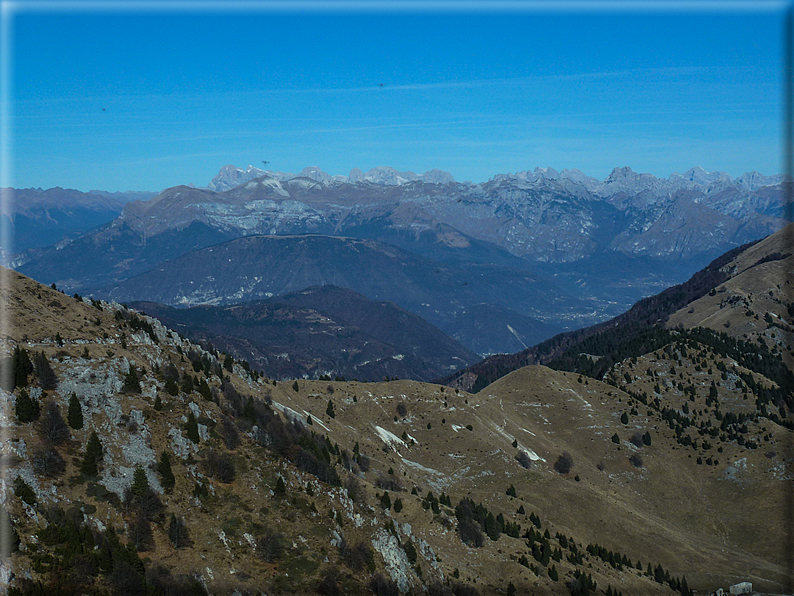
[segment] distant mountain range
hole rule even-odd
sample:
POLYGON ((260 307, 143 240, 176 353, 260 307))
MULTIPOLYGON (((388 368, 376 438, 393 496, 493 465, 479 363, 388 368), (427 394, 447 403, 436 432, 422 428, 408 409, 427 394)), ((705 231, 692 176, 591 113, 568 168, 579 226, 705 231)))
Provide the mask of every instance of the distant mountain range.
POLYGON ((121 214, 125 204, 137 200, 147 201, 158 193, 145 191, 111 192, 93 190, 86 193, 71 189, 55 188, 44 190, 40 188, 11 189, 11 198, 0 217, 11 234, 7 238, 13 240, 13 244, 2 247, 6 259, 32 248, 41 248, 54 245, 64 240, 73 238, 95 227, 107 223, 121 214))
POLYGON ((352 172, 348 177, 330 176, 317 168, 306 168, 298 175, 225 166, 209 185, 222 191, 181 186, 170 188, 150 199, 126 203, 120 216, 100 227, 48 248, 29 250, 14 261, 20 271, 40 281, 83 293, 97 292, 120 299, 154 300, 174 305, 223 304, 301 290, 308 285, 339 284, 340 275, 358 279, 348 287, 372 299, 391 301, 425 318, 478 353, 508 352, 541 340, 559 330, 576 328, 620 314, 637 300, 682 281, 724 251, 768 235, 786 224, 782 177, 749 173, 734 179, 724 173, 695 169, 663 179, 617 167, 603 182, 575 170, 541 169, 497 176, 482 184, 455 182, 451 176, 435 169, 422 175, 385 168, 352 172), (262 252, 266 237, 311 235, 316 239, 289 245, 303 253, 284 252, 285 244, 272 243, 280 262, 262 252), (462 319, 474 312, 492 322, 487 329, 462 319), (222 243, 227 265, 205 250, 222 243), (378 258, 354 274, 364 253, 378 258), (342 243, 319 241, 319 237, 345 239, 342 243), (250 244, 237 241, 246 237, 258 238, 250 244), (377 244, 354 244, 356 240, 373 241, 377 244), (413 279, 405 288, 397 280, 413 279))
MULTIPOLYGON (((565 294, 550 281, 525 271, 492 265, 470 264, 466 266, 437 262, 387 244, 366 240, 314 235, 290 236, 270 236, 256 235, 237 239, 190 252, 139 275, 95 291, 94 295, 117 301, 146 301, 178 306, 225 305, 279 297, 313 286, 333 285, 349 288, 374 300, 389 300, 419 315, 465 345, 483 348, 494 345, 510 347, 534 344, 554 334, 560 327, 531 317, 554 311, 562 315, 584 311, 589 306, 565 294), (472 316, 491 325, 484 328, 471 321, 472 316)), ((322 310, 322 304, 315 301, 311 306, 322 310)))
POLYGON ((408 171, 401 172, 391 167, 375 167, 365 173, 358 168, 353 168, 348 176, 330 175, 322 171, 319 167, 313 166, 303 168, 300 173, 296 174, 261 169, 250 165, 245 169, 239 168, 231 164, 223 167, 208 185, 209 189, 218 192, 229 190, 256 178, 263 177, 271 178, 280 181, 287 181, 298 177, 308 178, 325 184, 366 183, 394 186, 413 181, 442 184, 456 182, 450 173, 435 169, 429 171, 421 175, 408 171))

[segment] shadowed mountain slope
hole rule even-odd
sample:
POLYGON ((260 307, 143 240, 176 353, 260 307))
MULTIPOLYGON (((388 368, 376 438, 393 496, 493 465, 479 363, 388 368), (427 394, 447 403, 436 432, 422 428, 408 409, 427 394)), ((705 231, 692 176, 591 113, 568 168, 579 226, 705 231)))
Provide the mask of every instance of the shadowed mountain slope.
POLYGON ((198 306, 186 309, 177 309, 154 303, 132 303, 133 307, 143 311, 198 343, 208 342, 238 359, 244 359, 267 376, 275 379, 316 378, 320 376, 354 378, 364 381, 378 381, 385 377, 405 378, 426 381, 478 359, 476 355, 417 316, 387 302, 375 302, 344 288, 322 286, 274 298, 266 302, 259 301, 227 306, 198 306))
MULTIPOLYGON (((497 266, 441 264, 389 245, 374 241, 322 236, 248 236, 187 254, 136 277, 105 289, 96 295, 122 301, 149 301, 178 306, 209 304, 226 304, 260 299, 300 291, 310 286, 331 285, 346 287, 373 300, 388 300, 420 316, 449 335, 457 330, 456 318, 464 309, 484 302, 501 306, 502 321, 495 336, 497 343, 502 336, 510 340, 511 310, 532 317, 553 310, 574 320, 587 306, 557 290, 552 282, 525 271, 497 266)), ((456 339, 467 346, 477 337, 458 335, 456 339)), ((524 328, 520 316, 513 328, 524 328)))

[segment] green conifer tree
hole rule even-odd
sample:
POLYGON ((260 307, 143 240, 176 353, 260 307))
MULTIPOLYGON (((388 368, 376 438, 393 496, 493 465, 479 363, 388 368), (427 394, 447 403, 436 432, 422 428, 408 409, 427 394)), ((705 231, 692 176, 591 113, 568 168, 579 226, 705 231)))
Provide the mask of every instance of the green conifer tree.
POLYGON ((133 475, 133 480, 131 485, 131 489, 134 499, 138 502, 142 501, 146 496, 149 490, 149 486, 148 479, 145 472, 139 464, 135 469, 133 475))
POLYGON ((200 440, 197 421, 192 411, 188 414, 188 419, 186 423, 185 429, 187 433, 187 438, 193 442, 193 443, 198 444, 200 440))
POLYGON ((15 407, 15 414, 19 423, 28 423, 37 420, 40 415, 40 406, 37 400, 31 398, 26 389, 22 389, 17 397, 15 407))
POLYGON ((76 430, 82 429, 84 422, 81 404, 75 392, 73 392, 70 398, 67 416, 67 420, 70 427, 76 430))
POLYGON ((86 447, 86 451, 80 467, 81 473, 88 477, 92 477, 98 475, 98 463, 102 457, 103 448, 96 432, 92 432, 86 447))
POLYGON ((134 365, 130 364, 128 373, 125 376, 122 388, 122 391, 128 393, 141 393, 140 384, 140 380, 134 365))
POLYGON ((168 452, 163 451, 158 464, 158 471, 161 476, 161 483, 164 489, 169 493, 175 485, 175 478, 171 466, 170 456, 168 452))

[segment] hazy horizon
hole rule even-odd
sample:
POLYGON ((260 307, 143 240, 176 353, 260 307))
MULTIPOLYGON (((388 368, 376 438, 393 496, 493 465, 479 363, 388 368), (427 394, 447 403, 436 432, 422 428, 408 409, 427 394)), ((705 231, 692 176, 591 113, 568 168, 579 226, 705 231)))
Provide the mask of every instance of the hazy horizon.
POLYGON ((435 168, 450 172, 457 181, 483 182, 496 175, 543 167, 577 169, 602 181, 614 167, 625 166, 661 178, 699 166, 737 176, 753 169, 767 175, 782 173, 784 9, 765 3, 723 9, 704 1, 675 12, 644 1, 630 8, 610 10, 597 3, 580 3, 582 10, 557 10, 527 2, 505 10, 416 4, 416 9, 389 9, 369 2, 352 9, 333 2, 320 13, 259 2, 230 11, 217 4, 203 10, 153 3, 142 9, 58 8, 28 8, 20 2, 5 16, 11 36, 5 61, 10 97, 10 161, 3 186, 153 191, 180 184, 206 185, 223 164, 247 165, 294 173, 312 164, 333 175, 383 166, 420 173, 435 168))

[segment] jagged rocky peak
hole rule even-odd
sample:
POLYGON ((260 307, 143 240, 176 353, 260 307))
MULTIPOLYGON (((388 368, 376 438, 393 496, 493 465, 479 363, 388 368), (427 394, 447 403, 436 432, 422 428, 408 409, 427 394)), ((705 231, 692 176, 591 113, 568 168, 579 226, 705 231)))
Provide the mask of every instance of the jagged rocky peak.
POLYGON ((782 174, 766 176, 756 171, 751 171, 744 174, 736 179, 735 183, 741 187, 748 190, 753 191, 766 186, 774 186, 782 183, 784 178, 782 174))
POLYGON ((248 166, 245 170, 237 167, 231 164, 222 167, 217 175, 208 183, 208 189, 220 192, 233 188, 248 181, 266 174, 267 172, 251 165, 248 166))
POLYGON ((408 182, 415 181, 437 184, 455 183, 454 177, 449 173, 438 169, 433 169, 420 175, 410 171, 399 171, 392 167, 382 166, 373 168, 365 173, 360 168, 353 168, 348 176, 338 175, 330 175, 317 166, 309 166, 302 169, 299 174, 265 170, 249 165, 245 170, 230 164, 223 167, 208 185, 209 189, 218 192, 229 190, 256 178, 264 176, 283 182, 298 177, 305 177, 324 184, 345 183, 367 183, 388 186, 402 185, 408 182))
POLYGON ((676 173, 671 174, 668 178, 668 182, 676 188, 682 187, 687 188, 702 188, 706 189, 723 188, 732 184, 733 180, 729 174, 721 171, 708 171, 698 165, 691 168, 682 174, 676 173))

